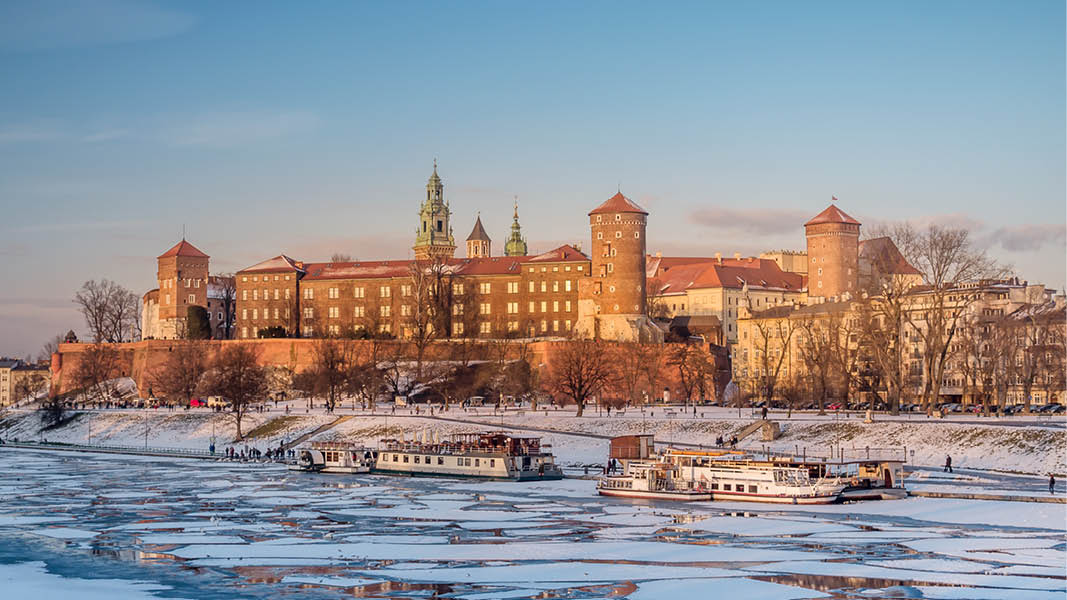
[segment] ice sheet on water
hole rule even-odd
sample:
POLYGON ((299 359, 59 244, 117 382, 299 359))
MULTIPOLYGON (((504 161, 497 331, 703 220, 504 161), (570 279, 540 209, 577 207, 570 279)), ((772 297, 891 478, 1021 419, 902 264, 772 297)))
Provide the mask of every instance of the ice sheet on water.
POLYGON ((1053 539, 1036 537, 1024 538, 995 538, 961 537, 959 538, 942 538, 908 541, 904 545, 921 552, 931 552, 959 558, 1041 566, 1062 566, 1067 564, 1067 553, 1062 548, 1062 539, 1053 539))
POLYGON ((45 528, 33 530, 35 534, 58 539, 67 539, 71 540, 80 539, 88 539, 98 536, 99 532, 84 529, 61 527, 55 527, 53 528, 45 528))
POLYGON ((29 525, 68 522, 76 519, 71 515, 52 514, 47 516, 39 515, 22 515, 0 514, 0 527, 29 525))
POLYGON ((595 563, 585 562, 551 562, 546 563, 499 566, 485 566, 395 570, 391 568, 372 571, 363 571, 364 575, 427 582, 457 582, 477 584, 547 584, 579 581, 587 583, 668 579, 735 577, 739 575, 738 571, 708 567, 689 567, 654 565, 595 563))
MULTIPOLYGON (((6 598, 32 598, 36 600, 67 600, 71 598, 82 600, 113 600, 118 597, 127 600, 144 600, 161 598, 155 592, 168 591, 170 587, 149 582, 112 579, 87 579, 62 576, 48 572, 44 562, 31 562, 11 564, 0 564, 0 586, 6 598)), ((168 595, 172 600, 176 597, 168 595)))
MULTIPOLYGON (((1064 596, 1063 592, 1049 591, 996 589, 989 588, 924 586, 915 586, 907 589, 918 591, 922 598, 934 600, 1063 600, 1064 596)), ((876 593, 883 593, 880 589, 876 593)))
POLYGON ((662 580, 640 583, 637 591, 628 596, 628 600, 661 600, 665 598, 743 598, 747 600, 794 600, 831 597, 829 594, 786 585, 743 578, 718 579, 662 580))
POLYGON ((804 561, 768 564, 755 567, 746 567, 741 570, 771 574, 776 573, 790 573, 808 575, 826 575, 909 581, 920 583, 934 583, 1029 590, 1056 590, 1067 591, 1067 585, 1063 580, 1058 581, 1011 575, 993 575, 962 573, 947 573, 890 568, 867 564, 834 562, 830 563, 805 560, 804 561))
POLYGON ((758 517, 715 516, 698 521, 676 525, 672 528, 679 529, 746 536, 792 536, 822 533, 858 533, 859 529, 847 525, 825 521, 770 519, 758 517))
POLYGON ((322 576, 300 575, 288 575, 282 578, 282 584, 307 584, 331 587, 347 588, 382 583, 381 579, 370 579, 358 577, 336 577, 322 576))
POLYGON ((603 541, 599 542, 518 542, 506 544, 378 544, 362 542, 344 543, 303 544, 299 546, 271 545, 256 543, 240 546, 191 545, 174 551, 175 556, 189 559, 231 557, 262 560, 259 564, 271 566, 278 557, 301 556, 307 558, 338 558, 359 557, 364 559, 399 560, 483 561, 488 560, 582 560, 592 556, 605 561, 662 562, 782 561, 789 560, 822 560, 832 557, 829 553, 795 550, 778 550, 749 547, 697 546, 648 541, 603 541))
POLYGON ((194 544, 241 544, 246 542, 243 538, 236 536, 187 533, 176 533, 172 534, 151 534, 138 536, 144 544, 161 545, 166 545, 173 544, 177 545, 194 544))
POLYGON ((873 561, 869 564, 882 567, 924 571, 967 573, 983 573, 992 570, 992 565, 987 563, 941 558, 920 558, 912 559, 898 559, 873 561))

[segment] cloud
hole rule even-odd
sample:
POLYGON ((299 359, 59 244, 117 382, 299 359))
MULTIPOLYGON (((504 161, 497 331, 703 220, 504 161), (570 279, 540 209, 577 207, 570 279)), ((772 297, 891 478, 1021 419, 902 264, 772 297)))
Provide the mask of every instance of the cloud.
POLYGON ((310 131, 319 125, 319 118, 314 114, 303 111, 250 111, 246 112, 223 112, 198 115, 183 119, 177 119, 161 129, 156 135, 161 141, 180 146, 231 146, 257 142, 310 131))
POLYGON ((150 221, 138 220, 114 221, 79 222, 57 223, 45 223, 23 226, 14 228, 8 231, 19 233, 66 232, 94 231, 141 228, 154 223, 150 221))
POLYGON ((989 246, 998 245, 1006 250, 1016 252, 1030 252, 1037 251, 1048 245, 1054 245, 1062 247, 1067 241, 1067 225, 1061 224, 1023 224, 998 228, 983 238, 989 246))
POLYGON ((689 218, 694 223, 718 230, 767 235, 796 232, 812 215, 804 211, 788 209, 737 209, 721 207, 707 207, 690 212, 689 218))
POLYGON ((146 41, 171 37, 185 32, 195 24, 196 18, 189 14, 161 7, 153 3, 127 0, 36 0, 0 3, 0 51, 33 51, 146 41))

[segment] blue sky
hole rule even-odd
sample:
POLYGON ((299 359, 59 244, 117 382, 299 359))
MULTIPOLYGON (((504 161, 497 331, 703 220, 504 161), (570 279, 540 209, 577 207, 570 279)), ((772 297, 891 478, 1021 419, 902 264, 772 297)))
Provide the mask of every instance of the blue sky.
POLYGON ((436 156, 453 209, 456 238, 465 239, 478 210, 498 250, 508 230, 513 196, 518 196, 523 227, 534 252, 589 238, 584 213, 620 189, 650 210, 649 250, 673 254, 754 253, 771 248, 803 248, 802 222, 837 196, 841 208, 866 224, 899 220, 961 224, 1022 277, 1062 289, 1065 283, 1065 19, 1063 2, 761 2, 757 3, 511 2, 163 2, 51 0, 0 4, 0 309, 0 354, 34 354, 48 336, 84 325, 69 299, 84 280, 107 277, 141 293, 155 286, 155 257, 179 240, 184 223, 188 239, 212 256, 213 271, 233 271, 282 252, 304 260, 323 260, 336 250, 364 259, 408 257, 423 187, 436 156))

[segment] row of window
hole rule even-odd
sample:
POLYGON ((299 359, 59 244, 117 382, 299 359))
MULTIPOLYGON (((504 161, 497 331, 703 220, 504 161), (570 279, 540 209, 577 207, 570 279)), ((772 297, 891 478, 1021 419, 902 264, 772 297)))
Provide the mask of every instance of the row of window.
MULTIPOLYGON (((271 290, 265 288, 262 292, 262 300, 270 300, 271 290)), ((259 300, 261 295, 259 289, 252 289, 252 300, 259 300)), ((278 300, 282 298, 281 290, 274 288, 273 291, 273 299, 278 300)), ((248 289, 243 289, 241 295, 241 299, 245 301, 249 300, 248 295, 248 289)), ((286 288, 284 291, 284 299, 290 299, 290 289, 286 288)))
MULTIPOLYGON (((291 276, 290 274, 286 274, 282 276, 278 274, 273 274, 273 281, 279 281, 283 278, 286 282, 290 280, 291 276)), ((262 275, 262 281, 266 282, 271 280, 272 275, 262 275)), ((251 276, 251 281, 256 282, 260 281, 260 276, 251 276)), ((249 282, 249 276, 242 276, 242 282, 249 282)))
MULTIPOLYGON (((412 457, 406 454, 385 454, 383 457, 383 462, 396 462, 419 464, 434 464, 434 457, 437 465, 446 465, 446 457, 440 456, 433 457, 416 455, 412 457)), ((459 457, 454 457, 454 462, 455 466, 464 467, 480 467, 483 459, 477 458, 459 457)), ((488 466, 491 468, 495 467, 495 458, 484 459, 488 462, 488 466)), ((452 457, 447 457, 451 461, 452 457)))

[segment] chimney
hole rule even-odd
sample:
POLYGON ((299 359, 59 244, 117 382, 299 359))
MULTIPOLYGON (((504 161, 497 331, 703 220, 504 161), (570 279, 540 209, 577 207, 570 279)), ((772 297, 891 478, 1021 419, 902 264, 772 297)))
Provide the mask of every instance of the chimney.
POLYGON ((722 255, 720 252, 716 252, 715 255, 716 262, 719 264, 722 264, 722 255))
POLYGON ((734 255, 734 259, 736 260, 740 260, 741 256, 741 253, 737 252, 735 252, 734 255))

